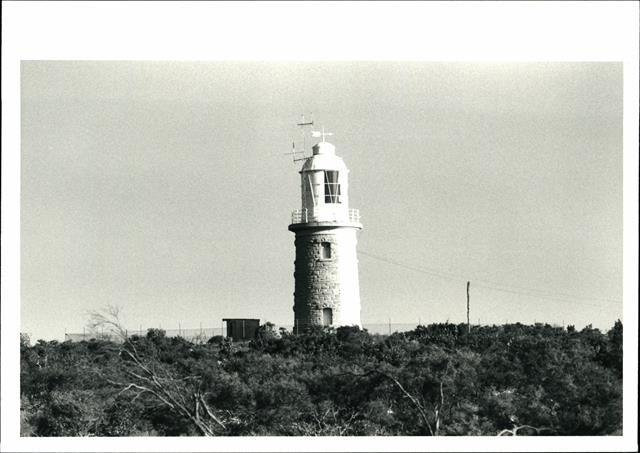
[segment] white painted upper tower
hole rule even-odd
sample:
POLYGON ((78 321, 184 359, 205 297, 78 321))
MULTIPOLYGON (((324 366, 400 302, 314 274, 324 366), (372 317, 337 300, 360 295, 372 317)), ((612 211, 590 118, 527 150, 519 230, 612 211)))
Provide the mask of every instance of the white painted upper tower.
POLYGON ((342 159, 335 154, 335 146, 323 140, 312 147, 313 155, 306 159, 301 171, 301 208, 293 212, 289 230, 295 233, 296 258, 295 263, 294 324, 297 332, 309 325, 337 326, 354 325, 361 326, 357 251, 357 231, 362 229, 358 210, 349 208, 348 195, 348 170, 342 159))

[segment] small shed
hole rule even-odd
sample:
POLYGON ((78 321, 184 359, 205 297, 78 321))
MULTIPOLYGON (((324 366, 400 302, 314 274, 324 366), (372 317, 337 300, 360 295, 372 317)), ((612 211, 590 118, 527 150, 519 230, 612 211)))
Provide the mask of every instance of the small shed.
POLYGON ((226 322, 226 337, 230 337, 235 341, 251 340, 255 338, 258 329, 260 325, 260 319, 228 318, 224 318, 223 321, 226 322))

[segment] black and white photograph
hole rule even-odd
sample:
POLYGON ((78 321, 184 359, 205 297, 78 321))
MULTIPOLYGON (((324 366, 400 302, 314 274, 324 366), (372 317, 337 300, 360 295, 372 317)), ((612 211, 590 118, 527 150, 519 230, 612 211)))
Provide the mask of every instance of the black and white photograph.
MULTIPOLYGON (((632 44, 632 56, 556 57, 553 53, 468 55, 423 50, 434 33, 418 26, 456 17, 472 25, 502 8, 514 21, 496 25, 508 30, 555 12, 551 3, 516 3, 389 2, 216 2, 80 3, 70 28, 38 52, 50 35, 38 25, 71 11, 69 3, 3 3, 3 53, 11 64, 3 68, 2 451, 428 451, 632 451, 637 448, 637 81, 637 27, 601 42, 632 44), (394 53, 379 33, 387 17, 406 20, 395 24, 394 53), (77 46, 84 31, 103 50, 77 46), (174 20, 181 25, 168 38, 160 25, 174 20), (19 19, 36 18, 25 30, 10 27, 19 19), (17 40, 38 29, 36 43, 17 40), (373 22, 348 27, 360 14, 373 22), (266 46, 286 43, 281 55, 266 46), (122 16, 121 28, 106 23, 122 16), (635 83, 635 101, 627 101, 635 83)), ((576 17, 576 38, 598 18, 609 28, 621 12, 639 12, 637 3, 558 2, 565 17, 576 17)), ((472 30, 464 29, 462 47, 474 46, 472 30)), ((551 31, 563 29, 558 17, 547 24, 551 31)))

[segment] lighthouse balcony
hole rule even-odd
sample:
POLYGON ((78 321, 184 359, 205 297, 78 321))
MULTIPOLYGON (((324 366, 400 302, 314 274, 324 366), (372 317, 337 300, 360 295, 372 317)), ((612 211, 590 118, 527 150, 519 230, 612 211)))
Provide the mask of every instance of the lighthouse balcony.
POLYGON ((351 209, 338 211, 322 209, 323 208, 315 208, 311 209, 297 209, 292 212, 291 224, 299 224, 317 222, 335 222, 360 224, 360 215, 358 209, 351 209))

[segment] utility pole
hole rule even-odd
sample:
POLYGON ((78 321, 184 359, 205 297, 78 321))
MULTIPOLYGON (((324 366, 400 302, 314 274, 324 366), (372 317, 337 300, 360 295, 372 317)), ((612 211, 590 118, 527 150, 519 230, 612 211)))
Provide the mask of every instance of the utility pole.
POLYGON ((467 299, 467 321, 468 333, 470 333, 470 322, 469 318, 470 312, 470 300, 469 295, 470 281, 467 281, 466 291, 467 299))

